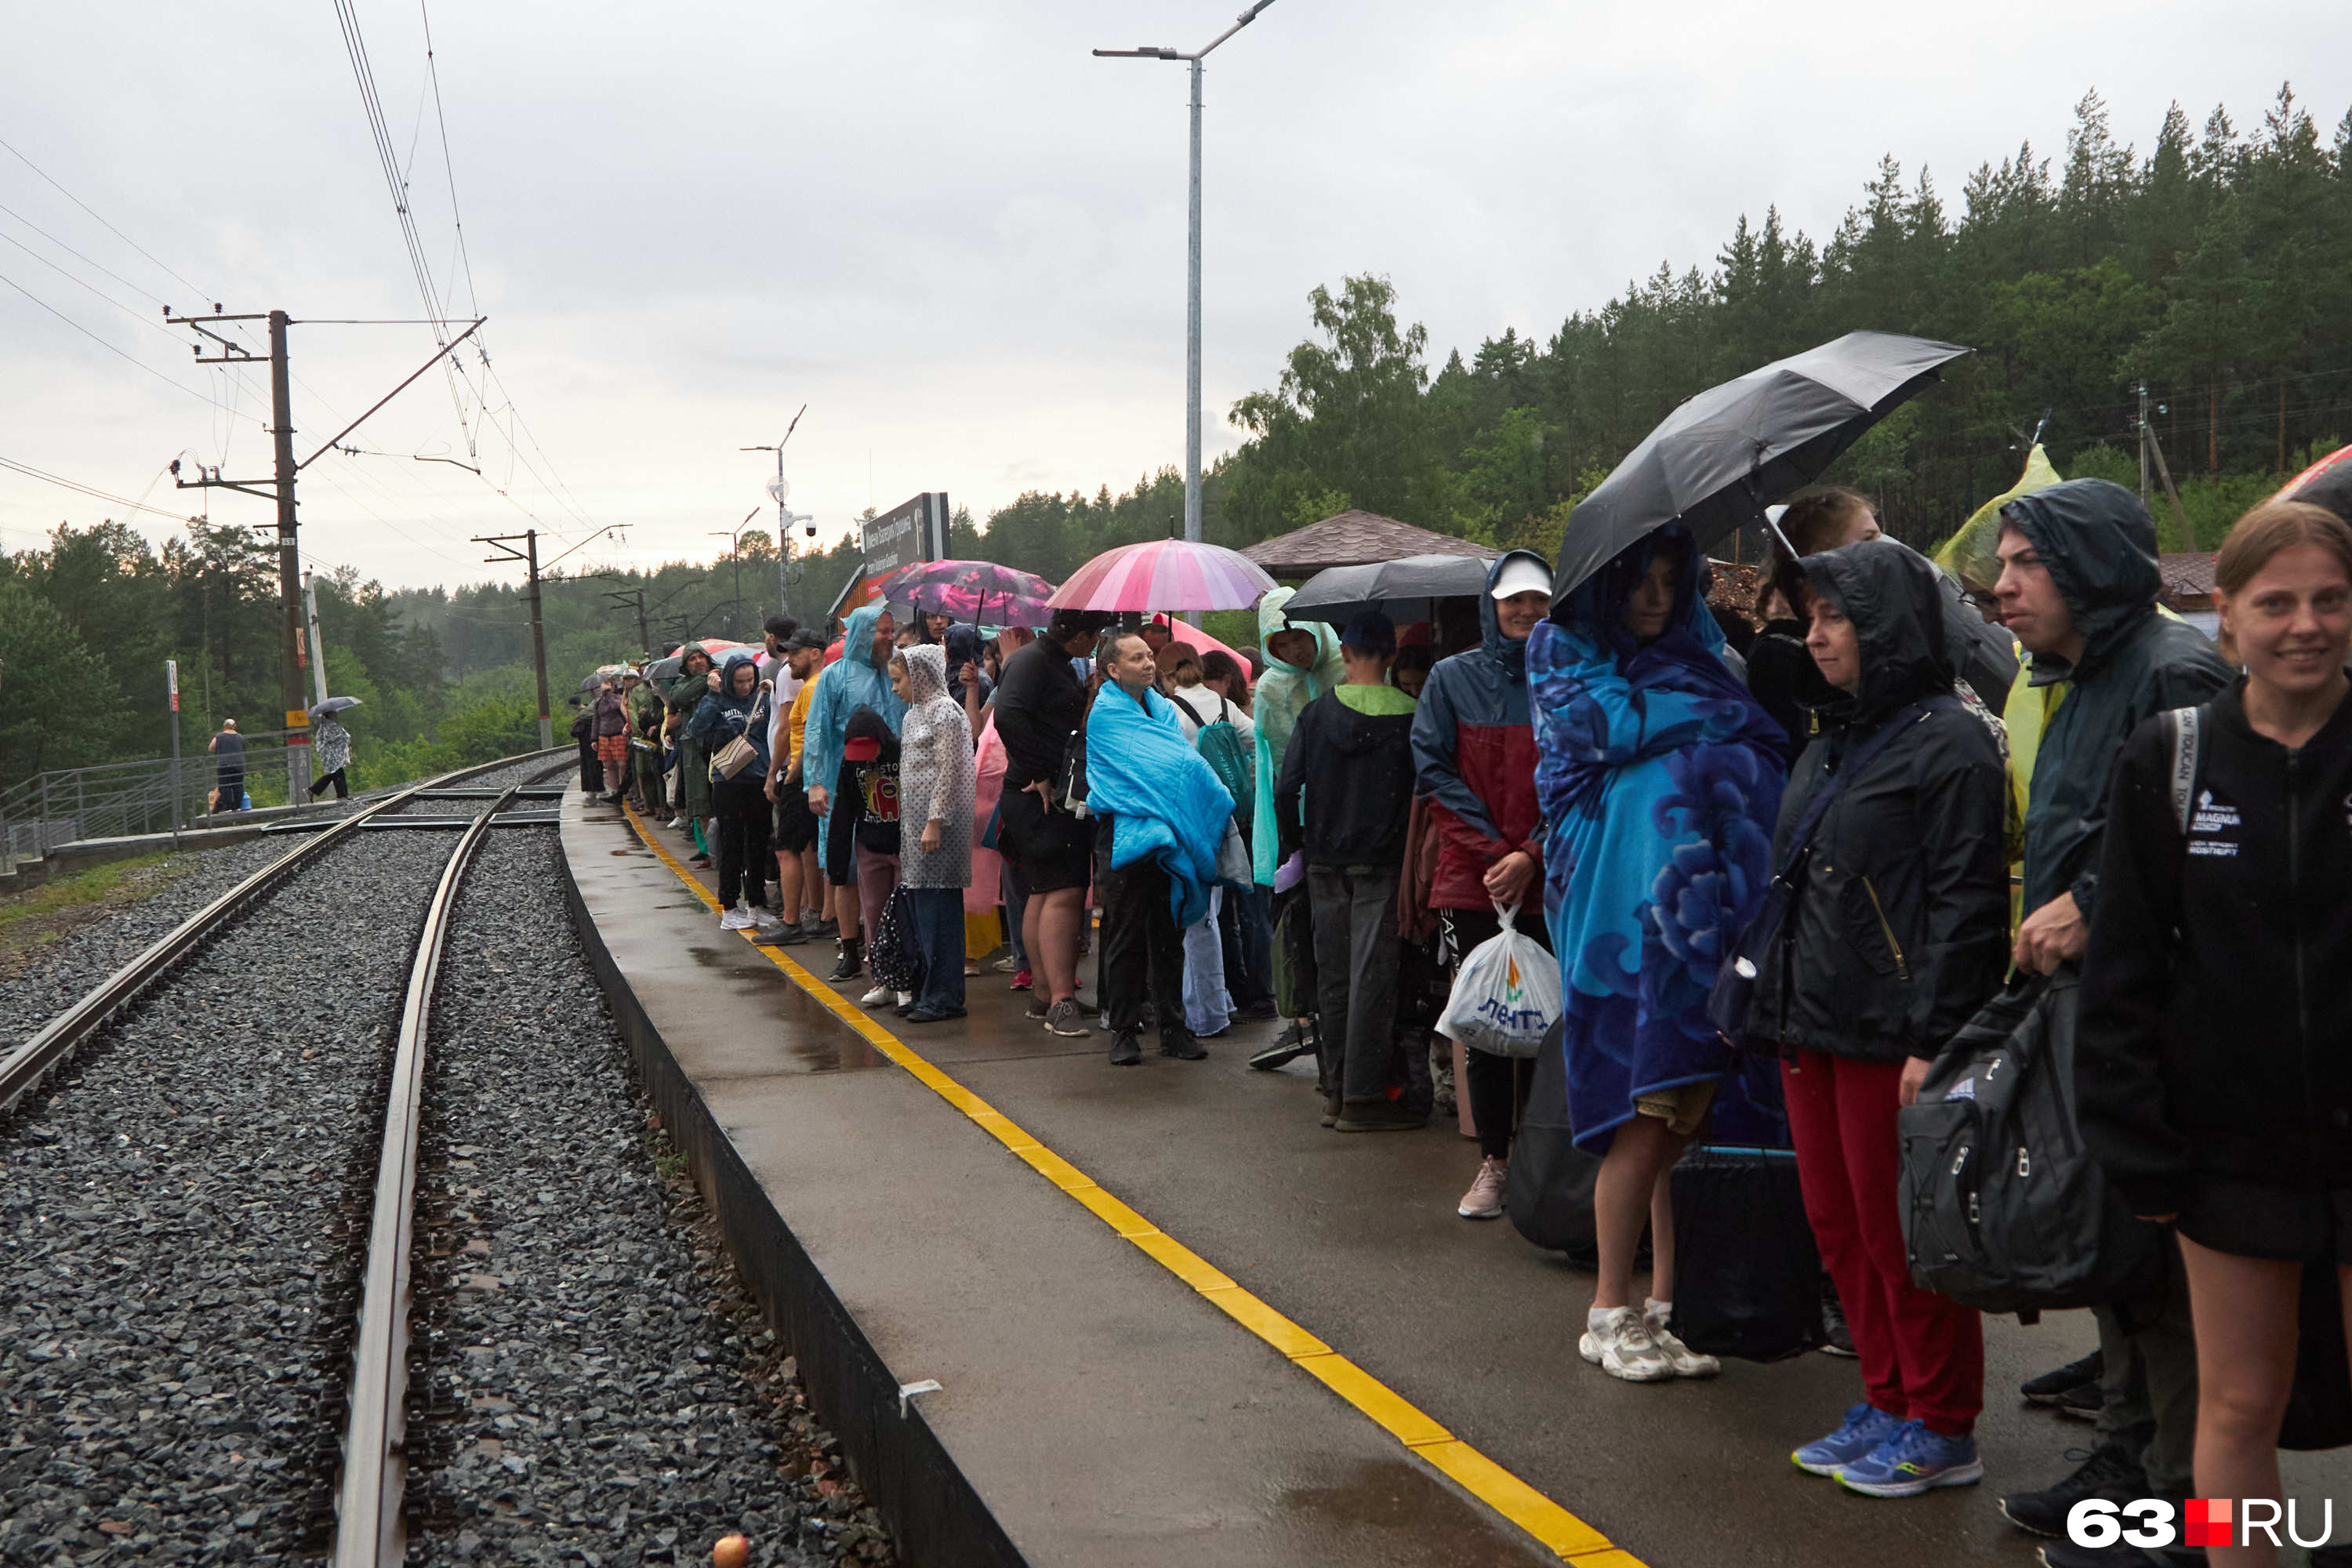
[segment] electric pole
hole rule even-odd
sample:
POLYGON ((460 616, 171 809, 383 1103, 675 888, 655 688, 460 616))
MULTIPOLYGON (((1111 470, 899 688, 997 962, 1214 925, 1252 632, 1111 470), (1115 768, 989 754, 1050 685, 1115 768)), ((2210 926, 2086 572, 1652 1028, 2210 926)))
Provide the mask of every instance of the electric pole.
POLYGON ((2137 386, 2138 408, 2138 428, 2139 496, 2145 508, 2150 503, 2150 481, 2148 400, 2147 384, 2142 380, 2137 386))
POLYGON ((541 750, 552 749, 552 732, 541 612, 541 577, 536 547, 536 529, 531 529, 520 535, 477 536, 472 540, 499 549, 503 554, 484 559, 489 564, 513 560, 526 563, 534 668, 537 681, 539 738, 541 750), (520 538, 526 548, 517 552, 509 542, 520 538))
MULTIPOLYGON (((182 479, 178 458, 169 466, 177 488, 223 488, 274 500, 277 511, 282 617, 281 658, 289 803, 298 802, 310 784, 309 714, 303 693, 306 660, 302 598, 304 587, 299 555, 296 481, 299 471, 325 453, 479 328, 483 317, 436 350, 431 358, 308 458, 297 462, 294 458, 288 331, 295 322, 286 312, 225 314, 217 303, 209 316, 177 316, 165 305, 165 322, 186 326, 220 346, 220 353, 207 359, 202 343, 194 345, 195 363, 205 364, 259 363, 259 359, 238 341, 208 329, 205 323, 268 321, 275 476, 270 479, 224 480, 216 468, 200 471, 196 480, 182 479)), ((546 729, 542 677, 542 731, 546 729)))
POLYGON ((643 586, 638 586, 629 590, 607 590, 603 594, 606 599, 624 608, 634 608, 639 629, 641 644, 651 658, 652 647, 643 586))
POLYGON ((306 569, 301 575, 304 608, 308 637, 308 645, 316 703, 322 706, 331 693, 324 667, 323 642, 320 635, 312 573, 306 569))

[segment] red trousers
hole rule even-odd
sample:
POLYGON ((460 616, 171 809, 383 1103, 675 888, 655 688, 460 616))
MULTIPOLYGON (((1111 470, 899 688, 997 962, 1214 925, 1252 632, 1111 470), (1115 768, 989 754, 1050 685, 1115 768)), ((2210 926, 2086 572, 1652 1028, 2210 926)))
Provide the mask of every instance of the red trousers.
POLYGON ((1983 1347, 1980 1314, 1911 1283, 1898 1212, 1899 1144, 1896 1123, 1902 1064, 1873 1062, 1801 1051, 1782 1068, 1786 1103, 1806 1209, 1825 1267, 1832 1279, 1860 1358, 1866 1398, 1874 1407, 1948 1436, 1968 1434, 1983 1405, 1983 1347))

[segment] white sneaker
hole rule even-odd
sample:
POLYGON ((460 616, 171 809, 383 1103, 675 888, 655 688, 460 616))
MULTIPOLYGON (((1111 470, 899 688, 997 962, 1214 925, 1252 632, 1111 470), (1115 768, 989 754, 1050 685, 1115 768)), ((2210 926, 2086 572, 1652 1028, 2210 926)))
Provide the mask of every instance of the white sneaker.
POLYGON ((911 1007, 915 999, 915 994, 910 991, 899 991, 895 994, 896 1005, 901 1007, 911 1007))
POLYGON ((1505 1213, 1507 1183, 1507 1161, 1488 1157, 1483 1161, 1475 1179, 1457 1207, 1458 1215, 1468 1219, 1487 1220, 1500 1217, 1505 1213))
POLYGON ((1580 1351, 1583 1358, 1614 1377, 1638 1383, 1671 1380, 1676 1375, 1673 1363, 1654 1340, 1640 1310, 1625 1307, 1608 1310, 1597 1328, 1589 1325, 1580 1341, 1580 1351))
POLYGON ((686 819, 681 816, 674 816, 666 826, 669 830, 680 830, 686 826, 686 819))
POLYGON ((725 931, 739 931, 751 929, 755 922, 755 917, 751 910, 739 903, 723 912, 720 918, 720 930, 725 931))
POLYGON ((869 1008, 888 1005, 895 1003, 898 994, 888 987, 877 985, 864 994, 860 1000, 860 1005, 869 1008))
POLYGON ((1719 1374, 1722 1364, 1717 1357, 1694 1352, 1669 1331, 1666 1325, 1672 1305, 1651 1299, 1644 1304, 1643 1321, 1652 1341, 1667 1358, 1675 1376, 1683 1378, 1711 1378, 1719 1374))

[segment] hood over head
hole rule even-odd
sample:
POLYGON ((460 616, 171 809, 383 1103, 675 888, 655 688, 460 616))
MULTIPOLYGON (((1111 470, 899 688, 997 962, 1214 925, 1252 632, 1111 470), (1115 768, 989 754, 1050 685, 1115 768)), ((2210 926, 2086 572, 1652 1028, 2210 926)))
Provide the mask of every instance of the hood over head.
POLYGON ((930 644, 919 644, 898 650, 898 656, 904 663, 908 672, 908 701, 910 707, 942 697, 946 690, 946 652, 940 646, 930 644))
POLYGON ((951 670, 961 668, 963 664, 979 662, 983 656, 983 640, 978 627, 963 623, 950 625, 944 639, 945 657, 948 668, 951 670))
MULTIPOLYGON (((1686 528, 1678 521, 1655 529, 1592 572, 1562 600, 1555 598, 1549 618, 1557 624, 1586 633, 1614 650, 1621 662, 1639 652, 1639 644, 1622 624, 1623 612, 1635 587, 1643 580, 1653 561, 1667 551, 1679 554, 1685 564, 1677 575, 1675 600, 1666 623, 1666 636, 1685 631, 1705 652, 1719 654, 1726 640, 1721 627, 1706 606, 1706 595, 1712 580, 1710 565, 1686 528)), ((1482 600, 1482 616, 1493 626, 1492 601, 1482 600)))
POLYGON ((1942 593, 1934 566, 1925 558, 1888 539, 1857 542, 1801 559, 1799 564, 1810 586, 1836 604, 1856 626, 1863 678, 1858 694, 1837 692, 1829 710, 1846 710, 1856 721, 1873 721, 1911 700, 1952 689, 1955 675, 1943 626, 1942 593))
POLYGON ((1320 679, 1338 668, 1339 641, 1329 624, 1312 620, 1292 622, 1284 610, 1297 590, 1286 586, 1270 591, 1262 597, 1257 609, 1260 650, 1269 668, 1293 676, 1310 677, 1320 679), (1274 655, 1270 638, 1283 631, 1297 631, 1308 634, 1315 639, 1317 651, 1312 668, 1299 668, 1274 655))
POLYGON ((2024 533, 2049 569, 2053 583, 2084 639, 2085 662, 2106 650, 2155 613, 2162 585, 2154 522, 2136 495, 2120 485, 2103 479, 2080 478, 2009 501, 2000 515, 2024 533))
POLYGON ((747 651, 738 650, 730 654, 720 668, 720 689, 718 696, 731 701, 748 700, 748 698, 739 697, 734 689, 735 671, 740 668, 748 666, 752 668, 755 677, 751 697, 756 697, 758 693, 758 662, 756 657, 747 651))
POLYGON ((1477 601, 1483 649, 1503 666, 1512 680, 1524 679, 1527 641, 1507 639, 1500 633, 1496 605, 1492 594, 1508 565, 1516 561, 1529 561, 1540 569, 1549 582, 1551 574, 1549 564, 1536 552, 1512 549, 1491 563, 1477 601))
POLYGON ((708 648, 703 643, 698 641, 685 644, 679 656, 681 673, 693 673, 691 667, 698 655, 708 667, 711 661, 711 657, 708 648))
POLYGON ((843 660, 873 668, 872 647, 877 624, 885 609, 883 605, 871 604, 858 607, 851 612, 845 625, 843 660))

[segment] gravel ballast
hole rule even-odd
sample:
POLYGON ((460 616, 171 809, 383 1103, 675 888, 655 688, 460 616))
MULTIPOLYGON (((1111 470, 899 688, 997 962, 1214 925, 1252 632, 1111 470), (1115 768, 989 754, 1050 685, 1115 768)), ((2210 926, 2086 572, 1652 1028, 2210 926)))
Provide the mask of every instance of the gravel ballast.
POLYGON ((803 1403, 791 1367, 735 1283, 698 1197, 649 1128, 648 1108, 565 910, 556 834, 509 829, 485 842, 461 899, 452 952, 436 1016, 420 1173, 411 1434, 410 1563, 704 1563, 716 1538, 740 1530, 755 1563, 888 1563, 889 1543, 803 1403))
POLYGON ((335 848, 197 954, 0 1128, 0 1562, 291 1562, 323 1546, 383 1083, 414 938, 453 835, 373 835, 335 848))

